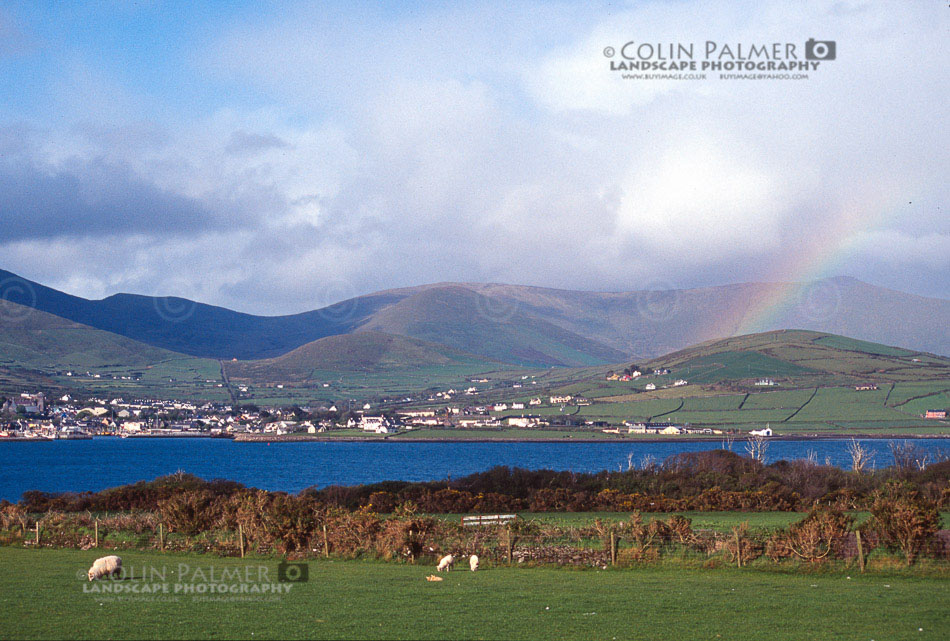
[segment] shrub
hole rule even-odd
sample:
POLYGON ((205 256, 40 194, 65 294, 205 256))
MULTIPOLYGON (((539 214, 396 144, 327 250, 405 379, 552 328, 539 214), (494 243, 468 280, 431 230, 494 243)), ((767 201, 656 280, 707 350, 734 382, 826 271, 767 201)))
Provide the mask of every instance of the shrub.
POLYGON ((787 532, 777 533, 770 538, 765 551, 772 560, 793 556, 814 563, 822 561, 831 555, 838 555, 844 547, 854 519, 837 508, 816 507, 802 520, 790 526, 787 532))
POLYGON ((219 498, 207 490, 193 490, 183 492, 159 502, 157 507, 160 517, 169 530, 189 535, 193 535, 213 528, 219 520, 222 512, 219 498))
POLYGON ((916 490, 902 483, 890 483, 874 494, 871 509, 872 520, 871 526, 880 536, 884 544, 900 550, 904 555, 907 565, 911 565, 925 545, 933 539, 940 526, 940 517, 935 503, 925 498, 916 490))

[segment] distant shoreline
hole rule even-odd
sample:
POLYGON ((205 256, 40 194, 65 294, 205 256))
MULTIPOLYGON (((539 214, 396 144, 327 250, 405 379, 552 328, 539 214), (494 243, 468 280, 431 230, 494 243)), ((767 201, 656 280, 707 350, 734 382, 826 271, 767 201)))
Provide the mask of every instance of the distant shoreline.
MULTIPOLYGON (((291 436, 239 435, 232 440, 243 443, 278 442, 292 443, 297 442, 365 442, 388 443, 495 443, 499 442, 518 443, 666 443, 689 442, 723 442, 723 437, 696 436, 647 438, 608 438, 542 437, 536 438, 518 437, 514 438, 496 437, 475 437, 469 438, 435 437, 402 438, 346 436, 340 437, 300 435, 291 436)), ((950 439, 950 435, 927 435, 911 434, 881 435, 851 434, 847 435, 819 434, 808 436, 796 436, 792 435, 768 437, 766 441, 791 441, 838 440, 854 438, 883 440, 906 439, 950 439)), ((736 437, 732 442, 744 442, 747 437, 736 437)))
MULTIPOLYGON (((424 437, 402 438, 363 436, 339 436, 285 435, 281 436, 240 434, 236 435, 203 435, 183 433, 179 434, 141 434, 125 437, 138 440, 147 439, 205 439, 228 440, 241 443, 293 443, 316 442, 383 443, 579 443, 583 444, 598 443, 624 443, 628 444, 696 442, 703 443, 720 443, 727 439, 720 436, 685 436, 602 438, 564 436, 531 438, 527 437, 424 437)), ((950 439, 950 434, 816 434, 812 435, 786 435, 767 437, 766 441, 813 441, 858 439, 867 440, 899 440, 903 439, 942 440, 950 439)), ((51 442, 67 440, 91 440, 95 438, 122 438, 117 435, 87 435, 53 439, 30 437, 2 437, 0 442, 51 442)), ((748 440, 747 436, 736 436, 732 442, 739 443, 748 440)))

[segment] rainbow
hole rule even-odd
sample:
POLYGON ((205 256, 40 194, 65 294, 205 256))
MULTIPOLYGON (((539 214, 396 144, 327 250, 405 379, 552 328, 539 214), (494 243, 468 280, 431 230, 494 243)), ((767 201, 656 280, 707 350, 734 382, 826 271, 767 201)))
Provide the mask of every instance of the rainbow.
POLYGON ((880 205, 866 206, 853 203, 843 207, 810 234, 811 242, 795 247, 787 247, 782 253, 782 258, 773 265, 767 282, 762 283, 749 300, 736 302, 731 311, 714 321, 707 336, 716 338, 753 333, 777 328, 779 320, 790 315, 825 324, 831 320, 841 302, 840 293, 833 281, 822 280, 839 273, 842 263, 853 253, 859 234, 878 227, 889 209, 880 205))

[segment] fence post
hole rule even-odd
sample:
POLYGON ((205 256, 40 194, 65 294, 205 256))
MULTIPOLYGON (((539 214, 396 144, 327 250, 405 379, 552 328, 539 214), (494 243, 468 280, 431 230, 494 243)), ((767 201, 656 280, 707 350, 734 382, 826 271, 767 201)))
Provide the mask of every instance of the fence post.
POLYGON ((159 543, 160 551, 164 551, 164 530, 163 525, 161 522, 159 525, 159 543))
POLYGON ((35 531, 35 543, 38 547, 40 543, 40 525, 39 521, 37 521, 35 531))
POLYGON ((99 522, 98 518, 96 518, 94 523, 95 541, 94 546, 98 548, 99 546, 99 522))
POLYGON ((506 543, 507 553, 506 555, 507 559, 507 563, 510 565, 512 562, 512 547, 511 530, 509 525, 506 529, 507 535, 507 539, 506 543))
POLYGON ((740 538, 738 530, 736 530, 735 533, 736 552, 737 562, 737 567, 742 567, 741 558, 741 545, 740 538))
POLYGON ((324 546, 324 550, 325 558, 329 558, 329 544, 328 540, 327 527, 325 522, 322 527, 323 532, 324 546))
POLYGON ((855 530, 856 538, 858 557, 859 566, 862 573, 865 571, 865 560, 863 550, 862 540, 860 530, 855 530))
POLYGON ((414 533, 412 529, 410 529, 408 535, 409 549, 410 563, 414 564, 413 541, 413 535, 414 533))
POLYGON ((610 553, 611 565, 616 565, 616 537, 614 532, 610 532, 610 553))
POLYGON ((239 524, 239 543, 241 559, 245 557, 245 541, 243 528, 243 524, 239 524))

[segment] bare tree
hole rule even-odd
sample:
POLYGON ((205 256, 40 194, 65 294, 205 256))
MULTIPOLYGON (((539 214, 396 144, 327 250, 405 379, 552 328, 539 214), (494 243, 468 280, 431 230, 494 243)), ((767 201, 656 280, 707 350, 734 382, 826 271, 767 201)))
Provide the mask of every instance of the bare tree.
POLYGON ((872 463, 872 456, 871 452, 854 438, 851 438, 848 447, 848 451, 852 459, 852 470, 857 473, 861 473, 868 469, 872 463))
POLYGON ((656 466, 657 464, 656 459, 653 455, 649 454, 645 454, 641 459, 640 464, 640 469, 656 473, 656 466))
POLYGON ((727 450, 731 452, 733 450, 733 446, 735 439, 735 434, 729 431, 724 437, 722 441, 722 449, 727 450))
POLYGON ((818 457, 817 452, 813 449, 807 449, 806 459, 809 464, 813 466, 818 466, 818 457))
POLYGON ((752 459, 758 461, 764 465, 767 460, 767 453, 769 444, 765 437, 757 435, 748 439, 745 446, 746 451, 752 459))
POLYGON ((931 457, 931 452, 918 447, 913 443, 906 441, 900 442, 891 442, 890 448, 894 461, 895 467, 901 472, 909 471, 915 468, 919 470, 925 469, 930 461, 931 457))

